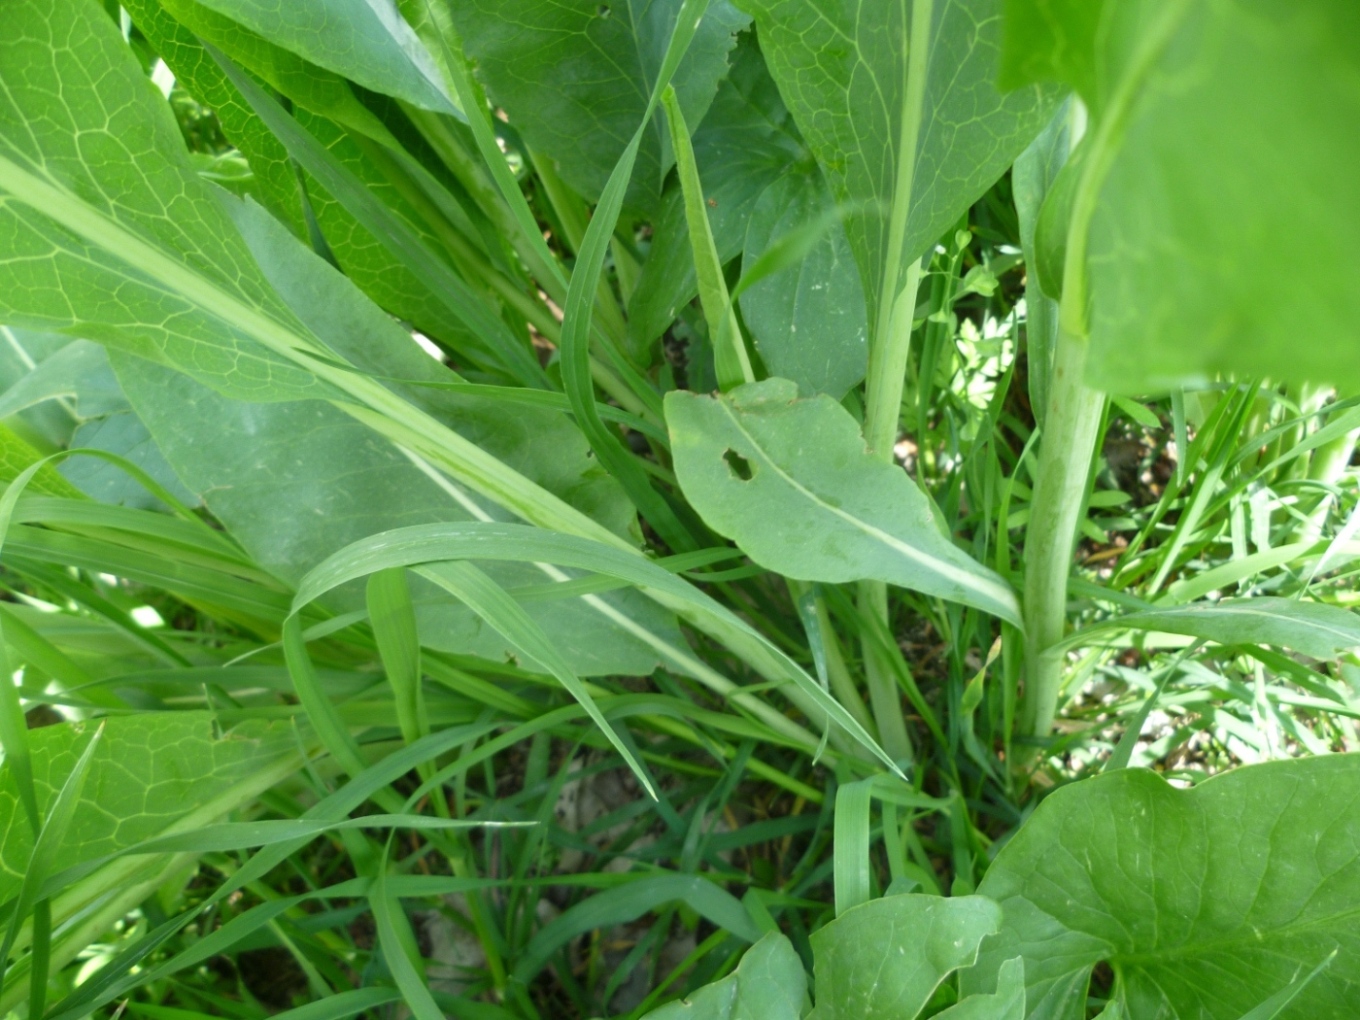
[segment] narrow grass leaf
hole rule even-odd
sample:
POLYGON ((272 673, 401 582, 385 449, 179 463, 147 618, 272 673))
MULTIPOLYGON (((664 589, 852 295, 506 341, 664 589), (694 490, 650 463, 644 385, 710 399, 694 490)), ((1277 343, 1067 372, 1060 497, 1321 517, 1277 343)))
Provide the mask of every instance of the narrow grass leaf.
POLYGON ((870 815, 874 780, 870 779, 842 785, 837 791, 835 806, 834 835, 834 885, 836 916, 869 901, 871 894, 870 861, 870 815))
POLYGON ((748 943, 758 942, 762 935, 739 900, 705 877, 690 875, 661 874, 640 877, 620 887, 599 892, 571 908, 543 927, 530 939, 514 969, 514 978, 525 983, 535 975, 556 951, 578 935, 597 929, 630 922, 668 903, 683 903, 718 927, 748 943))
POLYGON ((726 284, 708 216, 707 206, 688 128, 673 87, 668 85, 662 95, 675 156, 699 288, 699 294, 714 351, 716 373, 720 389, 724 391, 756 379, 726 284))
POLYGON ((405 740, 410 744, 429 733, 429 723, 425 711, 421 672, 420 646, 414 608, 404 568, 376 572, 370 576, 367 587, 367 606, 372 627, 384 668, 393 691, 399 724, 405 740))
POLYGON ((514 645, 545 667, 581 705, 605 734, 651 797, 656 800, 656 789, 648 772, 614 728, 605 718, 584 686, 543 631, 505 591, 481 570, 468 562, 447 562, 417 568, 417 572, 457 597, 514 645))
POLYGON ((607 430, 596 411, 589 361, 589 343, 594 300, 611 237, 622 210, 624 198, 645 132, 661 95, 693 38, 710 0, 684 0, 642 120, 610 175, 581 244, 567 294, 561 338, 561 364, 564 389, 572 403, 574 413, 602 465, 623 484, 630 497, 674 552, 693 551, 698 544, 660 493, 654 489, 638 462, 625 450, 617 436, 607 430))
POLYGON ((900 776, 898 767, 845 708, 831 696, 790 657, 743 620, 684 580, 658 565, 627 550, 524 525, 478 522, 416 526, 390 531, 353 543, 314 568, 300 583, 293 604, 294 613, 338 585, 387 567, 464 559, 504 559, 517 561, 553 563, 617 577, 648 591, 655 591, 713 617, 756 642, 817 707, 900 776))

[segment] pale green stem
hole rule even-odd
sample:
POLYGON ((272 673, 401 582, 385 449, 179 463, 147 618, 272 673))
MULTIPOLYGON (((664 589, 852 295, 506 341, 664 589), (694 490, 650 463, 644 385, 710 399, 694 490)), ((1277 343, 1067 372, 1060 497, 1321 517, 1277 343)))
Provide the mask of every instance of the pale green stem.
MULTIPOLYGON (((903 249, 913 193, 916 156, 924 111, 934 0, 918 0, 913 4, 909 38, 902 40, 907 56, 905 91, 897 151, 897 174, 889 216, 888 245, 881 279, 867 374, 864 435, 869 453, 890 463, 896 441, 914 312, 923 262, 914 261, 903 269, 903 249)), ((902 711, 901 696, 892 665, 883 656, 901 652, 884 649, 866 633, 862 641, 866 679, 882 745, 894 760, 910 759, 913 754, 902 711)), ((860 610, 889 624, 887 586, 879 581, 862 581, 859 586, 860 610)))
MULTIPOLYGON (((922 265, 917 261, 908 267, 905 283, 892 306, 887 329, 880 332, 871 351, 866 391, 865 437, 869 452, 883 461, 891 461, 897 436, 912 324, 922 265)), ((910 759, 913 755, 910 738, 906 728, 894 665, 884 658, 891 653, 869 635, 865 635, 861 643, 870 702, 883 747, 894 760, 910 759)), ((867 580, 858 585, 861 612, 889 623, 887 587, 882 581, 867 580)))
POLYGON ((1061 654, 1048 651, 1063 637, 1066 619, 1067 587, 1076 533, 1082 512, 1091 461, 1104 409, 1104 395, 1085 386, 1082 380, 1088 345, 1086 340, 1070 335, 1060 328, 1054 359, 1037 476, 1025 544, 1026 568, 1024 606, 1027 688, 1022 709, 1022 729, 1029 734, 1046 735, 1051 728, 1062 683, 1061 654))

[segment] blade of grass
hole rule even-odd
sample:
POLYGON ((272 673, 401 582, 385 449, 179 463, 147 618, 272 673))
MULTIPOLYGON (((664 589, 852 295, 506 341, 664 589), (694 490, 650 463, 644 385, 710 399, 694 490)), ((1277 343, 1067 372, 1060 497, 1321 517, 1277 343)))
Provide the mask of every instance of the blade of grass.
POLYGON ((680 182, 702 306, 707 323, 714 353, 716 374, 720 389, 726 391, 744 383, 755 382, 755 376, 724 277, 713 234, 688 128, 673 87, 667 85, 662 95, 680 182))

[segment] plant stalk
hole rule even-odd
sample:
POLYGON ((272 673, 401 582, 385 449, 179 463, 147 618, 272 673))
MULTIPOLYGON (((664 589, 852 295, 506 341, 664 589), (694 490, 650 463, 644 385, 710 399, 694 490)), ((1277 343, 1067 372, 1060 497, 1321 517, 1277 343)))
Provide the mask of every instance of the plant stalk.
MULTIPOLYGON (((923 262, 917 260, 908 267, 904 283, 892 306, 885 329, 879 331, 870 353, 866 393, 865 436, 868 452, 884 461, 891 462, 899 423, 912 325, 923 262)), ((892 663, 884 657, 891 654, 869 635, 865 635, 861 643, 870 703, 883 748, 896 761, 913 758, 913 751, 902 710, 901 697, 892 663)), ((888 623, 889 609, 886 583, 867 579, 858 584, 860 611, 888 623)))
POLYGON ((1042 737, 1050 731, 1056 711, 1062 677, 1061 654, 1049 651, 1063 636, 1066 621, 1067 585, 1076 533, 1085 505, 1085 491, 1104 408, 1104 395, 1086 386, 1082 380, 1089 342, 1060 329, 1056 346, 1037 475, 1025 545, 1026 570, 1024 596, 1025 642, 1028 684, 1022 707, 1021 725, 1024 732, 1042 737))

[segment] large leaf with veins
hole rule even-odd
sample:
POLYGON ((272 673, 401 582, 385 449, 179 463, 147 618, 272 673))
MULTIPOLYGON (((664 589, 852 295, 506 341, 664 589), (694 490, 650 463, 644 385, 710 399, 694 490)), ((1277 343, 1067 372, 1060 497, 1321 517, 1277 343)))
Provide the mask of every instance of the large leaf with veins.
POLYGON ((986 990, 1005 960, 1024 955, 1029 1020, 1081 1020, 1086 1016, 1087 988, 1092 968, 1103 960, 1114 970, 1129 1017, 1171 1020, 1236 1020, 1337 953, 1335 959, 1303 989, 1277 1020, 1350 1020, 1360 1011, 1360 756, 1346 755, 1279 762, 1240 768, 1184 792, 1144 770, 1122 770, 1072 784, 1048 797, 999 854, 978 890, 1001 903, 1004 921, 1000 935, 986 943, 976 968, 964 974, 963 990, 986 990))
POLYGON ((820 163, 838 200, 853 207, 845 228, 861 272, 873 323, 880 291, 895 298, 908 264, 918 258, 1006 169, 1047 121, 1055 91, 1032 87, 1003 96, 995 87, 995 73, 1000 51, 1000 0, 740 0, 739 5, 755 14, 765 57, 802 135, 820 163), (929 66, 924 71, 924 90, 917 105, 908 101, 909 61, 917 51, 909 37, 913 19, 929 23, 929 66), (894 237, 894 211, 903 231, 894 237))

